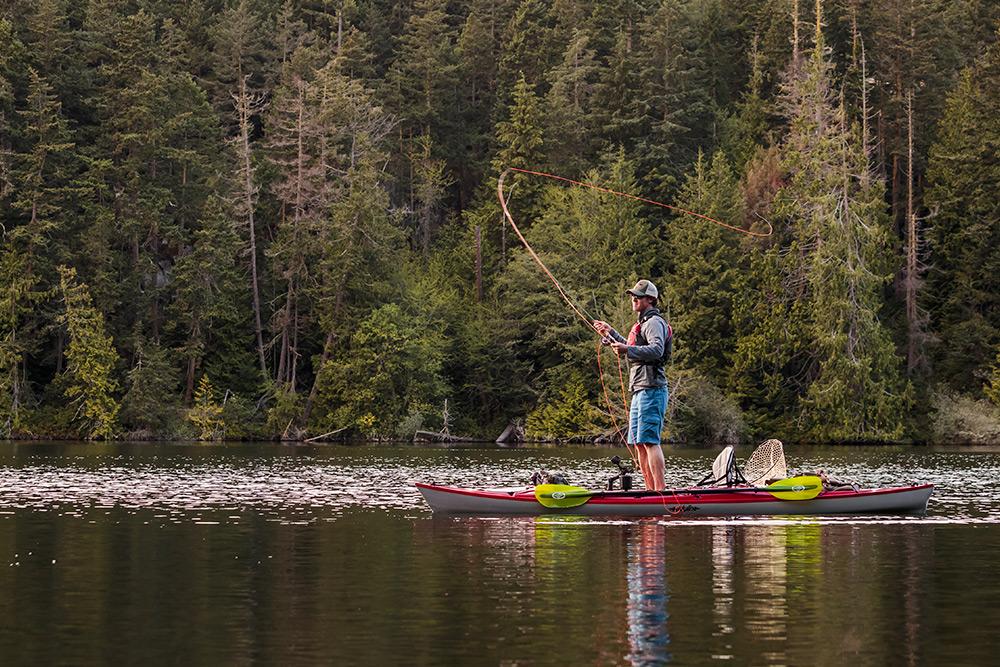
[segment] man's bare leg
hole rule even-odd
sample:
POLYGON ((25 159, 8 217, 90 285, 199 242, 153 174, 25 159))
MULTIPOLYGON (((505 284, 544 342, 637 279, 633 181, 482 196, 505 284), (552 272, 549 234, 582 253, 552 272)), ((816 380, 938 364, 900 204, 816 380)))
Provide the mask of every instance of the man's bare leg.
POLYGON ((665 490, 665 465, 664 458, 661 446, 656 444, 647 443, 645 444, 639 444, 637 448, 646 488, 653 490, 665 490))
POLYGON ((644 488, 647 490, 654 490, 654 480, 649 465, 646 452, 647 446, 642 444, 638 444, 635 446, 640 469, 644 482, 644 488))

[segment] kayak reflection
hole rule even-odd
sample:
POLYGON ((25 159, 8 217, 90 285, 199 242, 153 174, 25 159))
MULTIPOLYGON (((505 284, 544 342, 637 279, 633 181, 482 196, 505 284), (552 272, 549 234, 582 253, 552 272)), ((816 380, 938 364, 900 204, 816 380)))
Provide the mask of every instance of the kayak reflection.
POLYGON ((642 521, 629 532, 627 547, 627 628, 629 651, 628 660, 631 665, 663 665, 670 661, 667 605, 669 597, 665 573, 665 527, 655 521, 642 521))

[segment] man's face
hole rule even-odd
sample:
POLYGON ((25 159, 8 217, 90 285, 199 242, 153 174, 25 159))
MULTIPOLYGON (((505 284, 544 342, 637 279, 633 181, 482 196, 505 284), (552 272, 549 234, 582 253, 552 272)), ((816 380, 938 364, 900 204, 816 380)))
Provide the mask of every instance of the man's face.
POLYGON ((648 297, 637 297, 633 295, 630 295, 632 308, 633 312, 641 313, 651 305, 652 299, 648 297))

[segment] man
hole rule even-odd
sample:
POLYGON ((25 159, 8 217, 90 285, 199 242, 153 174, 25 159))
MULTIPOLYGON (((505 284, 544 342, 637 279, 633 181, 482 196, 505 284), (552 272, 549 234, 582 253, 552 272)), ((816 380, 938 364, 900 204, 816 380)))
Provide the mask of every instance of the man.
POLYGON ((627 292, 631 298, 632 310, 637 313, 637 321, 626 339, 605 322, 597 320, 593 325, 598 332, 612 341, 610 345, 619 356, 625 355, 630 365, 630 386, 631 394, 628 442, 635 445, 646 489, 661 490, 665 489, 664 474, 664 459, 661 447, 661 434, 668 398, 665 364, 671 348, 671 331, 657 308, 658 290, 651 281, 643 279, 627 292))

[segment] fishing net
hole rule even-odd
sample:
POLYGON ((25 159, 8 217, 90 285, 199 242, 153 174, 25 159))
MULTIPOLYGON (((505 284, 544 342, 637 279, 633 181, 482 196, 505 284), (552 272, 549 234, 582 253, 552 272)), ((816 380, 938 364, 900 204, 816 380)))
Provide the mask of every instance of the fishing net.
POLYGON ((752 485, 762 485, 770 482, 787 478, 788 474, 781 441, 776 439, 769 439, 761 444, 750 456, 743 468, 743 473, 747 481, 752 485))

